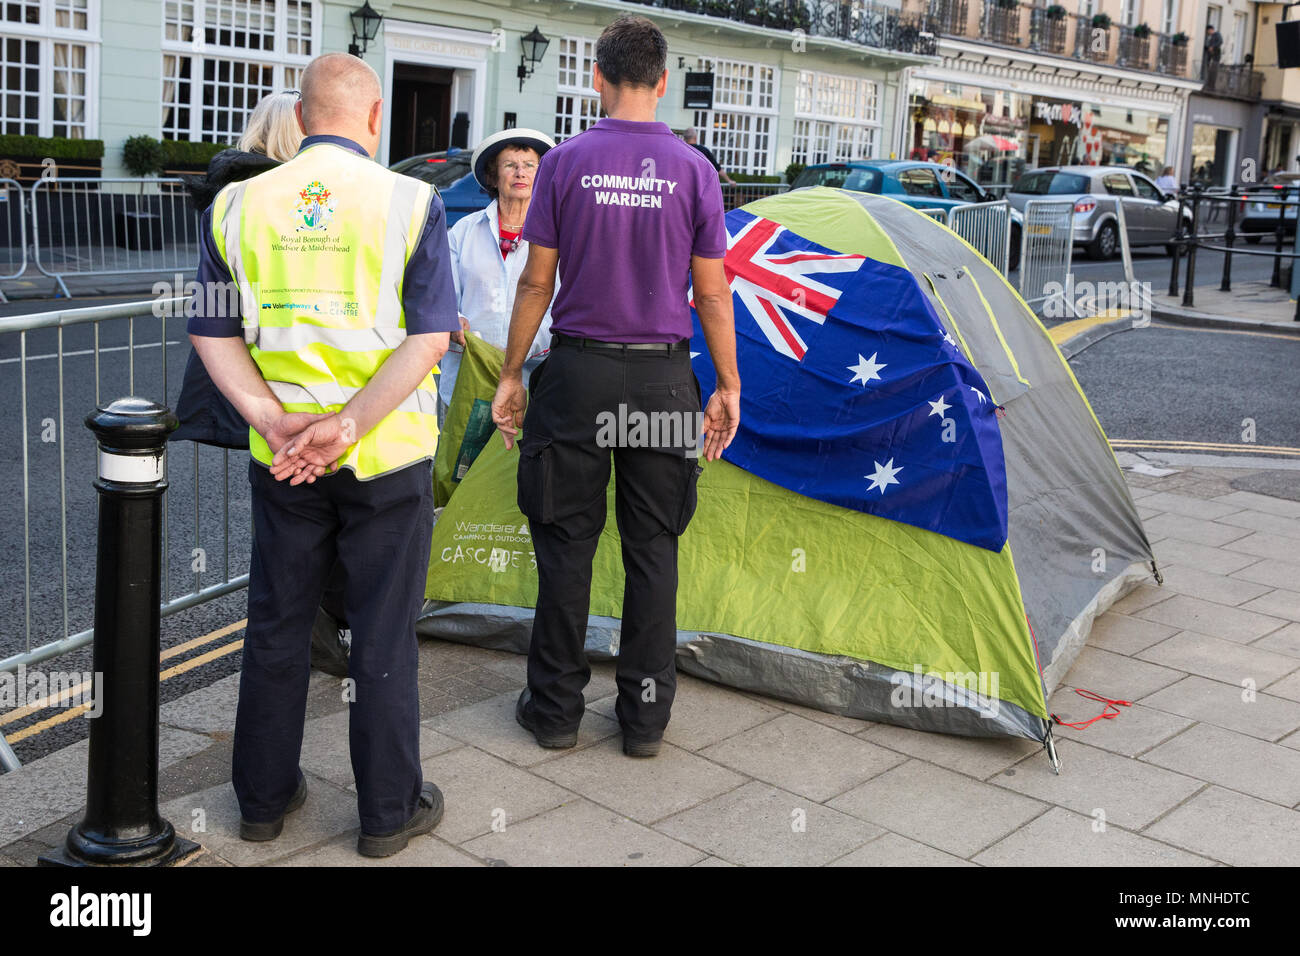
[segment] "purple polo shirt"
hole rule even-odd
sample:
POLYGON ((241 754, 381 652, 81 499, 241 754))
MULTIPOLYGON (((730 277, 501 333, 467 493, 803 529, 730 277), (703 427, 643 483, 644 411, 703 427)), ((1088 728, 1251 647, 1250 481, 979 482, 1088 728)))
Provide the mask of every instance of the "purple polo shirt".
POLYGON ((616 342, 636 343, 673 341, 692 337, 689 297, 691 255, 722 259, 727 249, 722 197, 717 172, 703 155, 674 135, 665 123, 605 119, 547 152, 540 163, 522 236, 528 242, 558 250, 560 290, 552 306, 552 332, 616 342))

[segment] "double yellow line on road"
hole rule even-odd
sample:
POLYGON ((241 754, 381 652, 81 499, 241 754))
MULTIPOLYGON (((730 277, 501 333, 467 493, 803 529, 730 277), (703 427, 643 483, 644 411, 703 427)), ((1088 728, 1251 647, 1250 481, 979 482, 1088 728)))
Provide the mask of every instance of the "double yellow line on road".
MULTIPOLYGON (((13 723, 42 710, 81 696, 91 690, 90 681, 84 681, 74 687, 66 689, 55 697, 48 696, 0 716, 0 727, 13 723)), ((165 681, 241 649, 244 641, 239 639, 162 670, 159 681, 165 681)), ((183 643, 166 649, 160 655, 160 664, 201 646, 219 640, 243 629, 248 622, 243 619, 183 643)), ((37 722, 6 736, 6 740, 12 744, 36 735, 85 713, 90 708, 90 704, 82 704, 62 711, 56 715, 37 722)))
POLYGON ((1300 457, 1300 448, 1275 445, 1262 445, 1244 442, 1238 443, 1225 443, 1146 439, 1117 439, 1111 438, 1110 443, 1115 450, 1136 450, 1145 449, 1157 451, 1183 452, 1187 453, 1204 452, 1221 455, 1232 454, 1250 454, 1285 457, 1300 457))

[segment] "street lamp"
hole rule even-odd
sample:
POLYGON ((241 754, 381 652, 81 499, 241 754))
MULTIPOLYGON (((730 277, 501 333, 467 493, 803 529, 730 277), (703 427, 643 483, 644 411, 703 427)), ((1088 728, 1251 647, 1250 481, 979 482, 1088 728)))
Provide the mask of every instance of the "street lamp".
POLYGON ((520 92, 522 92, 524 80, 532 75, 536 67, 542 59, 550 41, 540 31, 536 25, 531 32, 520 38, 523 51, 517 73, 520 84, 520 92))
POLYGON ((350 54, 359 57, 367 51, 369 42, 375 39, 383 16, 374 10, 366 0, 362 8, 352 12, 350 16, 353 29, 353 38, 348 50, 350 54), (362 40, 362 46, 358 47, 357 40, 362 40))

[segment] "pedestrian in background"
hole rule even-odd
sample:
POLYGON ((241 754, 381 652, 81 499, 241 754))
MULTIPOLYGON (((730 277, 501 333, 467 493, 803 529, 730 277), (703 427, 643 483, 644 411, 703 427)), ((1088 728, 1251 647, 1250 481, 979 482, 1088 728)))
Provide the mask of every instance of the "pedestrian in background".
POLYGON ((737 183, 720 165, 713 151, 698 141, 698 132, 693 128, 689 128, 681 135, 684 141, 702 154, 708 160, 722 180, 733 186, 737 183))
POLYGON ((437 444, 435 365, 458 326, 442 202, 430 185, 391 172, 371 160, 380 143, 383 113, 379 78, 365 62, 348 54, 326 54, 306 67, 297 115, 306 137, 294 159, 255 178, 224 188, 203 218, 199 284, 232 282, 241 290, 239 315, 210 315, 200 306, 189 321, 190 338, 217 385, 249 424, 251 505, 254 528, 242 670, 234 736, 232 780, 241 811, 240 836, 257 842, 278 837, 286 816, 306 800, 306 782, 299 765, 308 690, 310 632, 335 558, 343 567, 344 601, 351 628, 349 738, 361 827, 357 850, 365 856, 390 856, 439 823, 443 796, 420 772, 416 621, 423 600, 433 520, 431 461, 437 444))
POLYGON ((641 447, 602 438, 598 421, 621 410, 689 420, 692 432, 701 408, 700 386, 691 368, 689 286, 719 382, 703 413, 704 456, 715 460, 733 439, 739 422, 739 384, 731 293, 723 268, 727 242, 720 188, 712 165, 654 117, 667 83, 667 44, 659 28, 644 17, 624 15, 605 28, 597 42, 593 81, 607 117, 546 153, 539 169, 523 234, 532 246, 519 286, 493 417, 510 448, 521 426, 517 503, 529 522, 538 573, 538 593, 528 658, 527 686, 517 701, 516 719, 545 748, 568 748, 576 743, 590 671, 584 652, 594 554, 605 523, 611 452, 614 460, 616 512, 625 576, 615 710, 623 732, 623 753, 639 758, 657 755, 675 694, 677 547, 695 509, 699 446, 641 447), (552 308, 552 349, 532 375, 526 417, 522 366, 553 293, 557 264, 562 284, 552 308))
POLYGON ((1155 183, 1158 189, 1165 193, 1177 193, 1178 189, 1178 182, 1174 175, 1174 168, 1171 166, 1165 166, 1161 175, 1157 178, 1155 183))
MULTIPOLYGON (((531 200, 536 172, 542 156, 556 144, 548 135, 532 129, 509 129, 488 137, 474 151, 471 164, 477 182, 493 199, 486 208, 463 217, 453 225, 448 235, 462 331, 452 335, 452 347, 440 364, 439 393, 444 408, 450 404, 459 368, 465 330, 474 333, 490 344, 504 350, 518 282, 528 258, 529 244, 520 236, 531 200)), ((550 344, 549 308, 524 364, 524 383, 550 344)))

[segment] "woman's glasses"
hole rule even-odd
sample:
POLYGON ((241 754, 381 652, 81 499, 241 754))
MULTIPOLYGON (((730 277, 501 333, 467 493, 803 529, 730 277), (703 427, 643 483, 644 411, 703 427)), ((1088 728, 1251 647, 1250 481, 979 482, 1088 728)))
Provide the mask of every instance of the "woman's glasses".
POLYGON ((508 161, 502 165, 502 169, 509 174, 513 174, 521 170, 528 173, 535 173, 538 167, 538 162, 527 161, 520 163, 512 161, 508 161))

